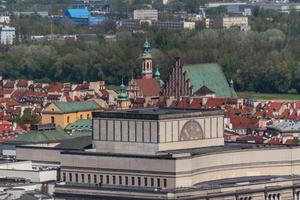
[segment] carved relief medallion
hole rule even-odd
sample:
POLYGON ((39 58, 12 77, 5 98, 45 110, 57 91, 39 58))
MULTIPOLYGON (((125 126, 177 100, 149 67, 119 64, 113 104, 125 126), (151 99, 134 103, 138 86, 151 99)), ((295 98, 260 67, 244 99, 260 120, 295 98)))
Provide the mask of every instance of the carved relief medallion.
POLYGON ((194 120, 189 120, 189 121, 185 123, 181 130, 180 135, 179 141, 185 141, 194 140, 203 139, 204 137, 203 131, 202 128, 198 122, 194 120))

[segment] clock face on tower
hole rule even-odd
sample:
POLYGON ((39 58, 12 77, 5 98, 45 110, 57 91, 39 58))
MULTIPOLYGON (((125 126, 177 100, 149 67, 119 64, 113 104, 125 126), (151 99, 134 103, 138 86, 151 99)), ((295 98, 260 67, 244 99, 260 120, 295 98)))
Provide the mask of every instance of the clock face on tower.
POLYGON ((180 136, 179 140, 181 141, 185 141, 194 140, 203 139, 204 137, 204 136, 202 128, 198 122, 194 120, 189 120, 189 121, 185 123, 181 130, 180 136))

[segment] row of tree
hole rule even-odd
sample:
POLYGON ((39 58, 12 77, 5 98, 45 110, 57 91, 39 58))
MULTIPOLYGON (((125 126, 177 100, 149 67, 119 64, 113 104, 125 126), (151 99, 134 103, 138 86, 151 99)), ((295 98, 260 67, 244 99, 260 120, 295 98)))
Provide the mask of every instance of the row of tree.
MULTIPOLYGON (((241 90, 268 92, 277 92, 300 91, 300 18, 299 13, 293 12, 289 14, 262 11, 257 10, 249 22, 253 30, 246 32, 241 32, 234 30, 216 30, 186 31, 178 33, 163 31, 147 31, 143 33, 134 34, 129 32, 118 32, 116 41, 106 40, 104 35, 111 30, 111 25, 99 27, 99 31, 96 31, 98 37, 88 38, 81 38, 77 41, 58 41, 52 42, 44 41, 33 44, 29 43, 16 45, 1 51, 0 56, 0 71, 5 78, 16 79, 32 79, 45 82, 57 81, 80 82, 87 80, 103 80, 111 84, 118 84, 123 76, 128 81, 133 71, 136 76, 140 75, 141 62, 139 58, 144 40, 148 39, 153 47, 152 54, 154 61, 154 66, 159 65, 163 80, 166 78, 174 62, 174 57, 179 56, 187 64, 210 62, 217 62, 222 66, 228 80, 234 79, 236 89, 241 90)), ((31 35, 39 28, 34 25, 34 21, 28 22, 24 19, 25 26, 19 21, 19 27, 23 28, 24 33, 31 35)))

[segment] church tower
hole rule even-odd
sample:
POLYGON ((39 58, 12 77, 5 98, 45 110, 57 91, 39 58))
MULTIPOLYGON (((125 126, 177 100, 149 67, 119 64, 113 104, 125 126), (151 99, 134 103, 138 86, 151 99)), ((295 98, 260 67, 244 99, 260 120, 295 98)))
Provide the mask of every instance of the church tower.
POLYGON ((128 98, 128 95, 126 93, 126 87, 123 82, 123 78, 122 81, 122 82, 120 86, 120 89, 117 100, 118 104, 118 109, 128 109, 130 106, 130 102, 128 98))
POLYGON ((153 69, 152 64, 151 48, 150 43, 147 41, 145 41, 143 49, 142 60, 143 58, 142 65, 142 75, 143 79, 147 79, 152 78, 153 74, 152 69, 153 69))

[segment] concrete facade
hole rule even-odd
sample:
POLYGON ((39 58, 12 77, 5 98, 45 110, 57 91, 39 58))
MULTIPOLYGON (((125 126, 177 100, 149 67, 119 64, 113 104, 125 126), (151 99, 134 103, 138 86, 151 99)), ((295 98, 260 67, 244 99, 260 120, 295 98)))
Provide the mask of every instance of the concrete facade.
POLYGON ((187 110, 165 109, 143 109, 139 110, 93 113, 93 144, 96 152, 86 152, 71 151, 61 152, 60 157, 61 167, 60 180, 67 184, 56 187, 56 195, 82 195, 118 197, 144 199, 203 199, 250 200, 254 199, 261 200, 290 200, 300 198, 300 146, 268 146, 252 144, 248 145, 238 144, 224 144, 223 133, 224 127, 222 110, 187 110))
POLYGON ((154 114, 149 117, 144 117, 140 114, 136 112, 126 114, 127 116, 132 115, 127 120, 122 114, 114 113, 108 118, 106 114, 96 113, 93 117, 93 144, 97 152, 126 153, 133 154, 154 155, 158 154, 162 151, 175 150, 189 148, 195 148, 213 146, 221 146, 224 144, 223 133, 223 113, 220 111, 210 110, 212 111, 184 113, 179 115, 175 113, 164 115, 154 114))

